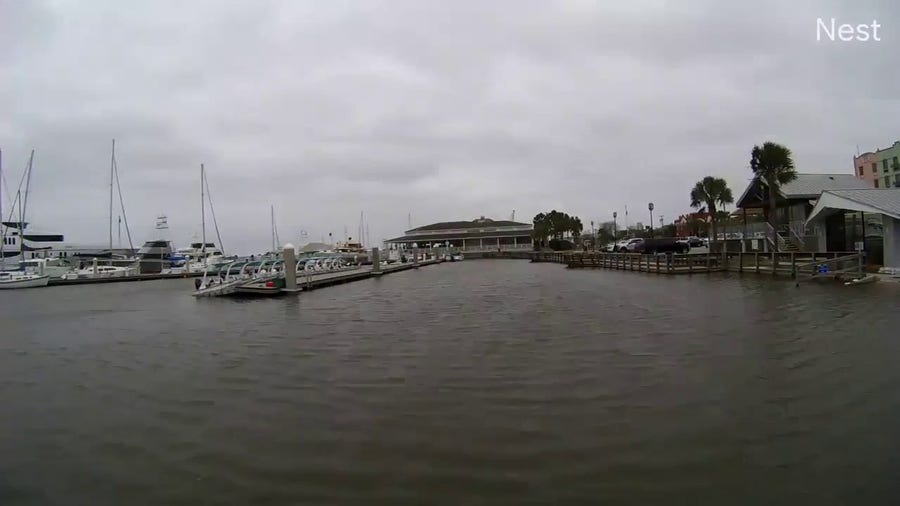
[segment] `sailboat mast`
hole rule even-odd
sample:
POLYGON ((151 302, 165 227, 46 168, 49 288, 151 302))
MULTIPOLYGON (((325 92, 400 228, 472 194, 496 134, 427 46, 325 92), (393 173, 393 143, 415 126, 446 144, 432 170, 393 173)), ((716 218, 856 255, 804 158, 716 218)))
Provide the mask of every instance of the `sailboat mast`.
POLYGON ((274 205, 270 205, 271 222, 272 234, 272 251, 274 254, 277 250, 275 235, 275 228, 274 209, 274 205))
POLYGON ((204 265, 206 264, 206 252, 205 250, 206 246, 205 223, 205 196, 204 181, 205 171, 204 164, 201 163, 200 169, 201 175, 200 179, 201 185, 201 241, 202 239, 201 253, 204 265))
POLYGON ((33 164, 34 152, 32 148, 27 168, 27 175, 25 187, 25 197, 20 199, 20 217, 19 240, 21 260, 25 261, 24 248, 24 230, 26 226, 25 218, 25 214, 27 207, 27 203, 30 186, 31 173, 33 164))
POLYGON ((0 271, 2 271, 5 263, 5 257, 3 254, 3 247, 5 240, 5 228, 2 223, 3 219, 2 193, 4 189, 3 190, 2 183, 3 179, 2 174, 2 150, 0 150, 0 271))
POLYGON ((115 139, 112 139, 111 159, 110 170, 109 197, 109 245, 110 255, 112 255, 113 247, 113 206, 114 186, 115 148, 115 139))

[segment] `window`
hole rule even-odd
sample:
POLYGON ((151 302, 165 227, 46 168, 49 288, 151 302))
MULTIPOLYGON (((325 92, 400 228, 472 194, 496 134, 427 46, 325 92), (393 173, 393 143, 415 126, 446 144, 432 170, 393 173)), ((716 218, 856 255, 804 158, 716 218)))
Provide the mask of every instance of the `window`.
POLYGON ((874 181, 875 188, 879 188, 879 182, 876 178, 874 181))
POLYGON ((888 171, 888 161, 889 160, 885 159, 883 160, 882 161, 882 167, 885 173, 886 172, 888 171))
POLYGON ((896 171, 900 170, 900 164, 898 164, 898 157, 893 157, 892 162, 892 166, 893 164, 894 171, 896 171))
POLYGON ((863 176, 864 174, 864 168, 863 166, 859 166, 859 176, 863 176))
POLYGON ((872 168, 873 174, 877 174, 877 165, 876 163, 872 163, 872 168))

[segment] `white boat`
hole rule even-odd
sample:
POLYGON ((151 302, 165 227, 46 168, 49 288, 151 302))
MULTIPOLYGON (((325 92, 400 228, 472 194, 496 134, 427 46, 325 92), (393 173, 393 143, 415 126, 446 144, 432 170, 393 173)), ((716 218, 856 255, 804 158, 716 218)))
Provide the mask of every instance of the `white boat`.
POLYGON ((135 266, 124 267, 108 265, 97 265, 86 268, 75 270, 63 276, 63 279, 89 279, 110 278, 132 276, 139 274, 139 268, 135 266))
POLYGON ((61 278, 74 272, 75 268, 69 259, 60 257, 53 257, 49 258, 34 258, 22 261, 19 264, 21 269, 30 274, 42 275, 46 275, 52 278, 61 278))
POLYGON ((463 259, 463 254, 461 253, 454 253, 453 255, 452 253, 450 260, 451 262, 455 262, 462 261, 463 259))
POLYGON ((49 282, 49 276, 25 273, 20 271, 16 272, 0 272, 0 289, 14 289, 40 287, 47 286, 49 282))

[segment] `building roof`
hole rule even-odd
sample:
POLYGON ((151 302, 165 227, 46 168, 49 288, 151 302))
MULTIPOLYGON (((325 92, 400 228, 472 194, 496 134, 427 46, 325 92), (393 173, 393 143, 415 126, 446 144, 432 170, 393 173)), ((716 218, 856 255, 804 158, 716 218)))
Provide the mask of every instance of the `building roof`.
POLYGON ((830 190, 861 189, 871 189, 870 184, 852 174, 798 174, 796 179, 780 188, 782 194, 787 198, 817 198, 823 191, 830 190))
POLYGON ((856 211, 883 214, 900 220, 900 188, 887 188, 881 189, 869 188, 867 189, 831 190, 823 192, 809 216, 807 222, 822 218, 837 211, 856 211))
POLYGON ((406 235, 388 240, 385 242, 418 242, 438 240, 452 240, 467 239, 488 238, 522 236, 526 236, 530 237, 530 231, 524 230, 500 230, 502 231, 484 232, 467 231, 456 234, 441 233, 406 235))
MULTIPOLYGON (((816 199, 823 191, 830 190, 857 189, 872 189, 870 183, 857 177, 853 174, 820 174, 798 173, 795 180, 779 187, 779 196, 786 199, 816 199)), ((760 197, 764 180, 755 176, 736 203, 736 207, 756 207, 755 203, 760 197)))
POLYGON ((480 217, 479 219, 468 221, 453 221, 436 223, 419 227, 406 231, 408 233, 413 232, 448 230, 478 228, 491 227, 530 226, 530 224, 505 220, 494 221, 488 218, 480 217))

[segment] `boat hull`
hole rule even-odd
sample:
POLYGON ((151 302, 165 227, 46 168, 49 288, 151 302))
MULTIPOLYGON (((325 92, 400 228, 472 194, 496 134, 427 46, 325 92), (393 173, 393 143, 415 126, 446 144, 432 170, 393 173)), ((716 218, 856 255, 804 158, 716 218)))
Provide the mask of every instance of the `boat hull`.
POLYGON ((10 289, 31 288, 47 286, 49 282, 49 276, 44 275, 44 276, 13 277, 9 279, 0 279, 0 289, 10 289))

